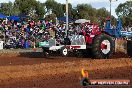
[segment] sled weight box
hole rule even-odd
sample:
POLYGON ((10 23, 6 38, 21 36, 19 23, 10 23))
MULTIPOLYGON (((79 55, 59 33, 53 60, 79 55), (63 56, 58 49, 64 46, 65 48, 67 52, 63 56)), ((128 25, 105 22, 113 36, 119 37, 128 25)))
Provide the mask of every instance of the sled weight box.
POLYGON ((132 57, 132 40, 128 40, 127 43, 127 52, 128 56, 132 57))

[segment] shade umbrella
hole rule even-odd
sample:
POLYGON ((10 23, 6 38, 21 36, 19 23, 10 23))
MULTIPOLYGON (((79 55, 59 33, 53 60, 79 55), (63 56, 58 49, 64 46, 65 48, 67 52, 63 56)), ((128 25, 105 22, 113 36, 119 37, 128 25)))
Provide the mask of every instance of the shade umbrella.
POLYGON ((20 20, 20 17, 16 16, 12 16, 8 17, 9 20, 13 20, 18 21, 20 20))
POLYGON ((90 20, 83 19, 79 19, 74 22, 76 23, 83 23, 90 22, 90 20))
MULTIPOLYGON (((66 17, 61 17, 57 18, 59 21, 63 21, 66 22, 66 17)), ((69 22, 73 22, 73 21, 69 16, 68 20, 69 22)))
POLYGON ((5 14, 0 13, 0 18, 2 19, 4 19, 8 16, 3 15, 5 14))

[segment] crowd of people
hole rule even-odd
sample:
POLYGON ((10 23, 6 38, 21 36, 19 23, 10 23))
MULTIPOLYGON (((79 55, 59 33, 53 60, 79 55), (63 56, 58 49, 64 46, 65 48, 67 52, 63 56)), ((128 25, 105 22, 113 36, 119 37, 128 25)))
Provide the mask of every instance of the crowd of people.
MULTIPOLYGON (((40 20, 36 22, 32 20, 23 20, 19 21, 9 20, 2 20, 1 18, 0 23, 0 41, 4 41, 4 47, 7 48, 22 48, 37 47, 39 42, 43 42, 41 41, 47 40, 52 37, 57 39, 64 38, 65 34, 65 26, 64 24, 60 25, 62 24, 57 24, 51 20, 50 21, 40 20)), ((70 27, 70 34, 73 33, 73 27, 70 27)))

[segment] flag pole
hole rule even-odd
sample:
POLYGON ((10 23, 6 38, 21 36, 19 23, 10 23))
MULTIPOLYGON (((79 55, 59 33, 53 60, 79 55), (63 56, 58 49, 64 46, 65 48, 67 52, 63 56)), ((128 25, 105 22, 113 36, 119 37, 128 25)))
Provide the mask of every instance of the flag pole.
POLYGON ((66 31, 66 37, 68 37, 68 32, 67 34, 68 30, 68 0, 66 0, 66 28, 65 33, 66 31))
POLYGON ((110 19, 111 17, 111 4, 112 0, 108 0, 110 1, 110 19))

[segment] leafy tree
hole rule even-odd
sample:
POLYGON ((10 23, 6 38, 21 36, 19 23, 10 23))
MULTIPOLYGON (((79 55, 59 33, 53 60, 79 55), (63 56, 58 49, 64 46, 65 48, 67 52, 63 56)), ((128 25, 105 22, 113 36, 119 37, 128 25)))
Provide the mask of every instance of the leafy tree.
POLYGON ((78 13, 78 18, 83 19, 87 19, 93 21, 91 22, 96 22, 97 20, 96 16, 97 10, 90 5, 86 4, 78 4, 76 8, 76 9, 78 13))
POLYGON ((79 19, 79 14, 76 8, 72 8, 71 13, 71 18, 74 19, 79 19))
POLYGON ((96 16, 98 17, 102 17, 105 18, 109 16, 109 12, 106 10, 107 9, 103 7, 103 8, 98 9, 97 12, 96 16))
POLYGON ((48 11, 51 9, 54 9, 52 8, 56 7, 56 6, 58 3, 54 0, 47 0, 45 3, 45 5, 48 11))
POLYGON ((89 16, 89 10, 93 7, 91 5, 85 4, 78 4, 77 7, 77 11, 79 15, 79 18, 82 19, 82 18, 89 19, 90 14, 89 16))
POLYGON ((117 7, 115 11, 116 11, 117 16, 118 16, 122 19, 124 26, 132 25, 131 21, 132 23, 132 1, 127 1, 124 3, 119 4, 119 6, 117 7))
POLYGON ((35 7, 37 3, 37 1, 35 0, 15 0, 14 5, 19 8, 20 12, 23 13, 28 14, 28 13, 32 7, 33 10, 34 8, 35 10, 35 7))
MULTIPOLYGON (((68 13, 69 17, 72 17, 73 13, 72 15, 73 10, 72 5, 71 3, 68 3, 68 13)), ((64 13, 62 14, 64 15, 65 12, 66 14, 66 4, 62 4, 63 10, 64 13)))
POLYGON ((45 3, 45 5, 47 9, 48 12, 51 10, 54 15, 55 13, 57 17, 62 17, 64 14, 63 4, 58 3, 54 0, 47 0, 45 3))
POLYGON ((36 3, 38 3, 36 7, 36 14, 37 14, 39 18, 43 18, 45 13, 44 6, 44 4, 39 2, 36 3))
POLYGON ((50 21, 51 20, 53 21, 51 22, 56 22, 56 14, 52 14, 54 13, 51 14, 46 16, 45 19, 46 20, 50 21))
POLYGON ((38 18, 39 17, 43 17, 44 13, 45 13, 44 6, 43 4, 35 0, 15 0, 14 5, 14 7, 19 8, 21 14, 29 15, 34 18, 34 17, 38 18))
POLYGON ((7 3, 1 3, 1 8, 0 9, 2 10, 0 10, 3 14, 8 15, 8 16, 13 14, 13 3, 11 2, 7 3))
MULTIPOLYGON (((105 10, 107 9, 103 7, 103 8, 98 9, 97 12, 96 17, 98 17, 105 21, 106 19, 106 18, 110 16, 110 12, 107 10, 105 10)), ((111 23, 112 25, 116 25, 116 18, 115 17, 111 15, 111 23)))
POLYGON ((18 8, 14 6, 13 6, 12 10, 12 14, 10 15, 14 15, 18 16, 20 13, 20 12, 19 8, 18 8))
POLYGON ((55 13, 57 17, 61 17, 64 16, 65 10, 64 12, 62 4, 58 3, 54 8, 53 11, 54 15, 55 13))

